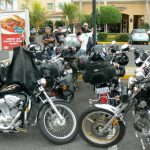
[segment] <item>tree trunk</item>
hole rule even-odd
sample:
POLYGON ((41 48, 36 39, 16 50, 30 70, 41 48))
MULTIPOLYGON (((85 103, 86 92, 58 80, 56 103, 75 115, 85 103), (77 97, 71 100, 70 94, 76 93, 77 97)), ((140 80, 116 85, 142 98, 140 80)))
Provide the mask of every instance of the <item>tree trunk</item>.
POLYGON ((149 4, 148 0, 146 0, 146 7, 147 19, 149 26, 150 28, 150 15, 149 8, 149 4))
POLYGON ((36 36, 38 36, 39 26, 37 26, 36 29, 36 36))

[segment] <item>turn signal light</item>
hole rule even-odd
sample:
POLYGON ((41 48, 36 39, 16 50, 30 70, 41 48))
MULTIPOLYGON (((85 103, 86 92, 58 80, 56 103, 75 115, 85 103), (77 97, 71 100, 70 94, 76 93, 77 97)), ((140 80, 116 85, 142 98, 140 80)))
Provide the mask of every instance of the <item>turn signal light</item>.
POLYGON ((63 91, 66 91, 68 89, 67 85, 63 85, 62 88, 63 91))

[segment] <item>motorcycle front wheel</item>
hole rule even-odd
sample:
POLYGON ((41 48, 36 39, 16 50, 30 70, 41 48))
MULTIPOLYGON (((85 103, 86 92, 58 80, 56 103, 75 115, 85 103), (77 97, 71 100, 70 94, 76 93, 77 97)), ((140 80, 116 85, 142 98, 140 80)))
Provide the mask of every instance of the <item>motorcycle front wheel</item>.
POLYGON ((87 142, 92 145, 96 147, 104 148, 107 147, 112 146, 116 144, 120 141, 121 141, 124 136, 125 132, 125 128, 126 130, 124 123, 118 118, 114 121, 112 125, 103 133, 100 133, 100 132, 109 120, 112 118, 113 114, 112 112, 102 109, 94 107, 84 112, 81 116, 79 120, 80 132, 81 137, 87 142))
POLYGON ((54 111, 48 104, 43 107, 41 116, 39 120, 38 121, 38 125, 44 137, 45 137, 51 142, 55 144, 65 144, 71 142, 76 136, 78 132, 78 125, 77 116, 75 112, 73 110, 68 103, 62 102, 54 102, 55 105, 58 110, 64 118, 65 120, 66 121, 62 123, 59 118, 58 116, 54 111))

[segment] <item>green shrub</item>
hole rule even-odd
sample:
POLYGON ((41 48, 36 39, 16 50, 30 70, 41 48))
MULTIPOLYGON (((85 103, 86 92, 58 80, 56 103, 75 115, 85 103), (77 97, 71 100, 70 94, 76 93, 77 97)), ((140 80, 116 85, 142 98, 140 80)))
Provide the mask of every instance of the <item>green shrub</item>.
POLYGON ((121 33, 123 34, 119 34, 117 35, 115 40, 118 42, 128 42, 129 40, 129 34, 125 33, 121 33))
POLYGON ((147 23, 142 23, 140 26, 140 28, 145 29, 149 29, 149 24, 147 23))
POLYGON ((99 42, 100 41, 106 41, 108 33, 103 32, 99 32, 97 36, 99 42))

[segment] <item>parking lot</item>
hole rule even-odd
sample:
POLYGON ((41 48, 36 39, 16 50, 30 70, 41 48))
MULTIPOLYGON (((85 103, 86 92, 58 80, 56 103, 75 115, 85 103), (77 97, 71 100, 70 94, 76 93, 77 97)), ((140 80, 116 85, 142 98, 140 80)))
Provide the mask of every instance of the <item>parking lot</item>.
MULTIPOLYGON (((76 138, 73 142, 65 145, 55 145, 46 140, 41 134, 37 126, 29 126, 28 132, 26 133, 1 133, 0 136, 0 150, 28 150, 26 149, 33 150, 62 150, 97 150, 95 149, 103 150, 100 148, 95 148, 83 141, 79 135, 76 138)), ((105 149, 112 150, 145 150, 143 149, 149 150, 150 146, 150 141, 149 143, 148 138, 146 141, 142 141, 142 137, 135 131, 132 124, 133 124, 133 119, 132 110, 131 110, 125 119, 127 128, 125 136, 122 141, 113 147, 107 148, 105 149)), ((89 106, 88 102, 89 98, 94 98, 94 94, 93 87, 89 84, 87 84, 82 81, 78 81, 79 90, 75 92, 75 96, 71 104, 77 112, 79 116, 83 111, 89 107, 89 106)), ((129 52, 129 56, 130 60, 129 67, 134 67, 133 52, 129 52)), ((145 49, 145 50, 150 48, 150 46, 148 45, 132 45, 135 47, 139 47, 145 49)), ((123 81, 126 83, 127 85, 127 81, 123 81)))

